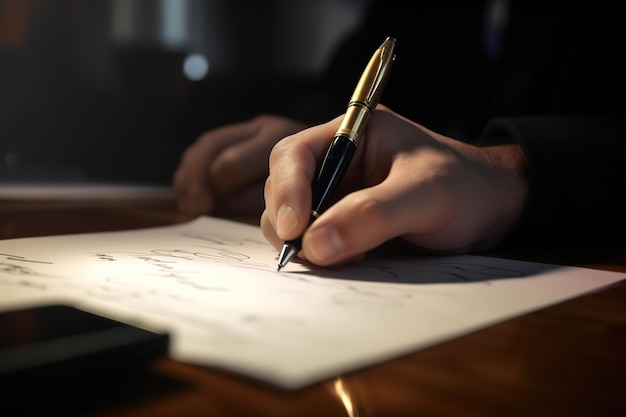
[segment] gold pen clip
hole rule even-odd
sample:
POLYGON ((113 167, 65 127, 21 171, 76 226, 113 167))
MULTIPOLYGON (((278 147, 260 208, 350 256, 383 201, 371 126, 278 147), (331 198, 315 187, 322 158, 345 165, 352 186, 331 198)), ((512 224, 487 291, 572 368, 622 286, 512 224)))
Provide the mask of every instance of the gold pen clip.
MULTIPOLYGON (((391 64, 395 59, 395 39, 388 37, 385 41, 379 48, 370 63, 375 70, 373 80, 367 79, 366 82, 371 82, 370 87, 365 99, 364 102, 372 111, 380 99, 389 74, 391 64), (376 65, 376 61, 378 61, 378 65, 376 65)), ((366 74, 371 74, 371 71, 366 71, 366 74)))

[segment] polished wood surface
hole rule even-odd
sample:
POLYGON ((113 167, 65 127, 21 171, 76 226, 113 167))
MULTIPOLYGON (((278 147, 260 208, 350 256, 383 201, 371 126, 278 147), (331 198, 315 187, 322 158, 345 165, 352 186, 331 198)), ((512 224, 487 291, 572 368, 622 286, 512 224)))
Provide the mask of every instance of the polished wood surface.
MULTIPOLYGON (((626 283, 622 282, 609 288, 498 324, 462 337, 296 391, 284 391, 220 370, 177 362, 167 358, 159 358, 145 374, 83 384, 74 392, 48 399, 46 415, 127 416, 494 416, 626 416, 626 283)), ((130 229, 177 223, 188 220, 177 213, 174 201, 92 202, 10 201, 0 202, 0 239, 58 234, 130 229)), ((547 253, 504 254, 518 258, 612 270, 626 272, 626 252, 618 250, 586 251, 555 251, 547 253)))

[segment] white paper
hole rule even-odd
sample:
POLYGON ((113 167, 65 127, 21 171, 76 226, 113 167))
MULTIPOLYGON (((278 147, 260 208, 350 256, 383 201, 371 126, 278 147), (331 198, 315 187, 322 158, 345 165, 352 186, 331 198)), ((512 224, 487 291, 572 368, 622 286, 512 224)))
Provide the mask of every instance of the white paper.
POLYGON ((435 344, 519 315, 593 291, 624 279, 624 273, 475 256, 389 258, 366 258, 361 264, 332 269, 315 268, 293 261, 280 271, 276 272, 277 252, 266 241, 258 227, 207 217, 202 217, 185 224, 137 230, 15 239, 0 241, 0 309, 62 301, 132 323, 169 331, 172 336, 171 356, 178 360, 226 369, 285 388, 298 388, 435 344))

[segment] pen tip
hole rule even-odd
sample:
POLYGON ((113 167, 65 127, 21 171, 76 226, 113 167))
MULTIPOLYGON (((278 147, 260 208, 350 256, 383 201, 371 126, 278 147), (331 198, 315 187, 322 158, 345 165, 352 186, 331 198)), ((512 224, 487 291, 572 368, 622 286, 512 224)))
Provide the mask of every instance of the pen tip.
POLYGON ((296 247, 290 244, 285 244, 282 249, 281 254, 280 252, 278 263, 278 267, 277 271, 279 271, 283 267, 296 255, 297 251, 296 247))

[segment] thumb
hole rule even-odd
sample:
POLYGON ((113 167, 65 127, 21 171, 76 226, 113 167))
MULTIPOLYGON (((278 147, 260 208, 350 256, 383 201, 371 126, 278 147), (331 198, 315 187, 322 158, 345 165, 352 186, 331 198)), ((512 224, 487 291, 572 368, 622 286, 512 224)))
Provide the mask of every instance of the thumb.
POLYGON ((394 216, 394 208, 399 202, 381 185, 361 190, 348 195, 327 210, 311 225, 303 236, 302 253, 303 257, 315 264, 324 266, 338 264, 355 258, 389 240, 400 235, 401 226, 398 222, 406 216, 394 216))

